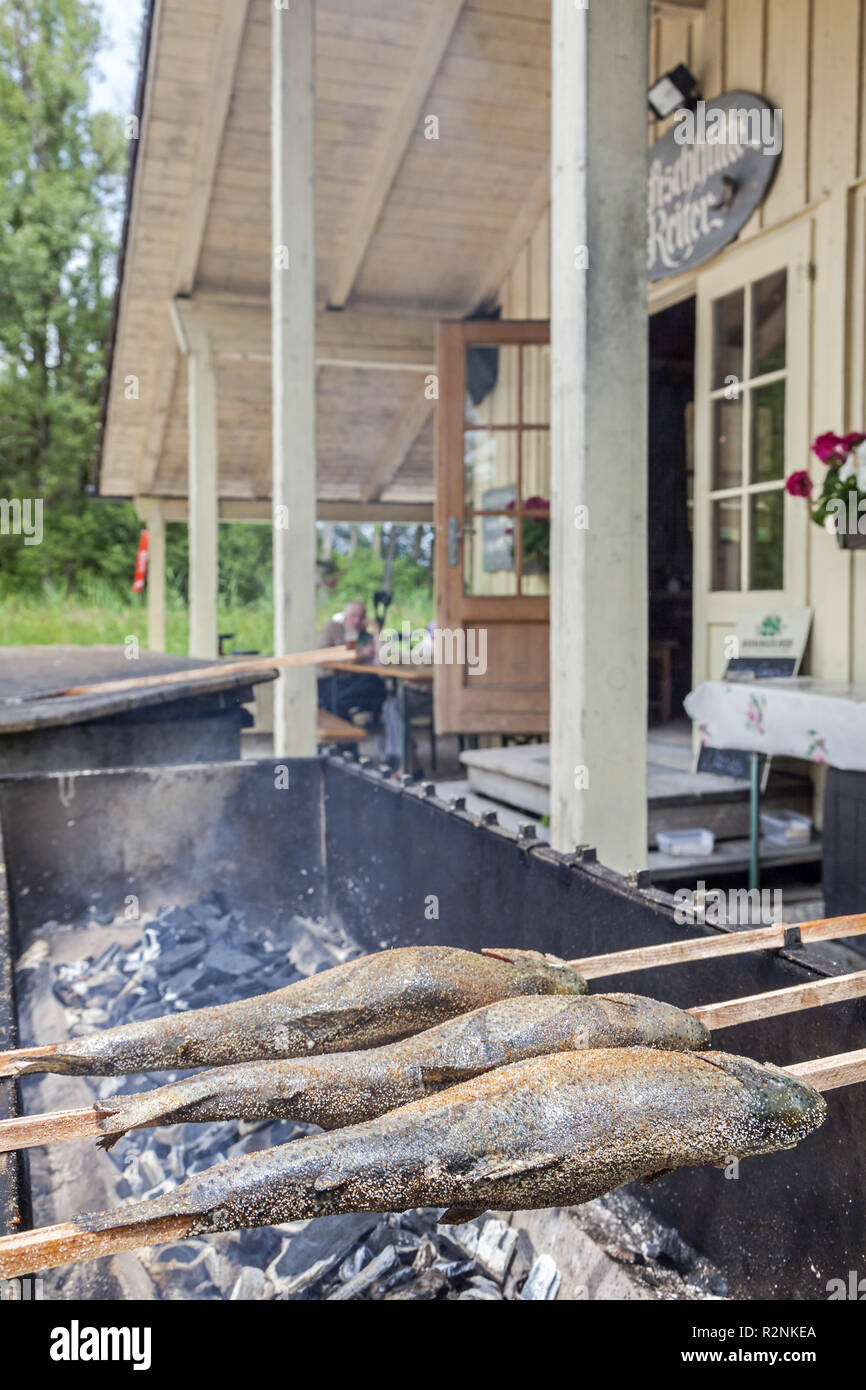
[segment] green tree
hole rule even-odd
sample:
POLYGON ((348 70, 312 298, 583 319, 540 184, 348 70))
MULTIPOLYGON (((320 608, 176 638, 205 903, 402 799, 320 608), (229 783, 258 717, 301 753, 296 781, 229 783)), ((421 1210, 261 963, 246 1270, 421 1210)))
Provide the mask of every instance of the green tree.
POLYGON ((0 496, 43 500, 43 542, 26 547, 18 536, 0 536, 0 581, 6 589, 35 589, 49 584, 64 588, 79 586, 89 573, 128 581, 138 524, 131 507, 88 506, 84 492, 91 476, 103 385, 118 220, 126 146, 119 118, 88 109, 90 79, 102 42, 98 7, 91 0, 5 0, 0 10, 0 496))

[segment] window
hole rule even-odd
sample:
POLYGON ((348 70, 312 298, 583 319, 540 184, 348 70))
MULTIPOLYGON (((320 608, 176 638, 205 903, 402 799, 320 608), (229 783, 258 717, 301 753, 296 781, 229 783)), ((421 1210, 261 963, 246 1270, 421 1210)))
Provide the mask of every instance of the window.
POLYGON ((711 588, 715 591, 759 591, 784 589, 784 488, 786 423, 788 404, 788 274, 785 268, 712 301, 712 358, 710 503, 711 527, 711 588))
POLYGON ((465 541, 463 557, 464 594, 481 596, 543 596, 549 593, 550 496, 549 408, 550 390, 549 348, 546 344, 526 343, 466 345, 466 384, 463 429, 463 458, 465 541))

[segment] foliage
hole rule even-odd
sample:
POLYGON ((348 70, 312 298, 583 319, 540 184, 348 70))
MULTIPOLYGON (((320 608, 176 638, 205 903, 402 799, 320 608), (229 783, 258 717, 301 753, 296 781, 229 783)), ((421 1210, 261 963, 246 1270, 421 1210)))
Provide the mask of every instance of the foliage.
POLYGON ((53 583, 72 584, 88 574, 117 579, 127 567, 138 526, 131 506, 89 507, 85 499, 97 438, 118 211, 126 151, 119 119, 88 110, 89 78, 101 44, 98 10, 92 0, 8 0, 0 10, 0 305, 0 491, 5 498, 43 499, 45 535, 40 545, 25 546, 18 536, 0 535, 0 571, 6 588, 34 592, 53 583))
MULTIPOLYGON (((0 642, 114 642, 145 631, 145 608, 129 592, 141 524, 130 503, 107 503, 88 497, 103 393, 117 237, 127 148, 119 118, 89 110, 89 83, 103 41, 97 0, 4 0, 0 7, 0 504, 42 501, 42 540, 29 545, 0 518, 0 642)), ((431 528, 336 525, 327 529, 335 587, 318 591, 319 623, 357 596, 371 606, 373 593, 382 587, 387 553, 392 552, 393 617, 424 625, 433 612, 430 586, 431 528)), ((237 646, 268 650, 272 639, 272 538, 269 526, 233 524, 220 527, 220 631, 232 632, 237 646)), ((166 528, 170 649, 185 650, 189 544, 184 524, 166 528)))
MULTIPOLYGON (((817 501, 811 510, 812 521, 835 534, 857 533, 860 529, 860 519, 866 507, 866 434, 857 432, 842 436, 829 432, 818 436, 812 447, 813 452, 825 466, 825 472, 817 501)), ((814 486, 807 470, 799 470, 789 476, 786 482, 787 491, 792 495, 812 499, 814 486)))

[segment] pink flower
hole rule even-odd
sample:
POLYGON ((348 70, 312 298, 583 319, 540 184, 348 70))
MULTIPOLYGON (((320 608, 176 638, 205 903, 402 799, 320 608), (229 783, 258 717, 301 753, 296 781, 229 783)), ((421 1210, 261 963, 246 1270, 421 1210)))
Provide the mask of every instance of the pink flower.
POLYGON ((832 432, 828 432, 817 437, 812 446, 812 450, 825 465, 831 466, 845 459, 853 446, 846 444, 846 440, 832 432))
POLYGON ((866 434, 855 432, 843 437, 842 442, 846 455, 866 441, 866 434))
POLYGON ((807 470, 800 470, 791 474, 786 481, 786 490, 791 496, 809 498, 813 491, 813 484, 807 470))

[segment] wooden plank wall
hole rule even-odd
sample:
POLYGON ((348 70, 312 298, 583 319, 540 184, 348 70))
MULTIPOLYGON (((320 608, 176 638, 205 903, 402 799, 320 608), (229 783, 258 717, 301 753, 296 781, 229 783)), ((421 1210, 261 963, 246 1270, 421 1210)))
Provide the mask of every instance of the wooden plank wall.
MULTIPOLYGON (((825 429, 866 429, 866 389, 851 380, 851 361, 866 358, 866 271, 857 279, 852 273, 857 257, 866 265, 866 253, 853 239, 866 236, 862 220, 849 226, 848 188, 866 175, 866 0, 707 0, 703 14, 675 15, 672 6, 653 6, 650 52, 651 81, 682 61, 690 66, 707 101, 729 89, 755 90, 783 112, 785 151, 772 191, 741 234, 741 242, 770 231, 800 214, 814 217, 814 253, 817 272, 813 300, 811 409, 810 437, 803 440, 803 461, 790 460, 790 467, 807 464, 810 439, 825 429)), ((817 612, 810 658, 812 672, 827 678, 866 681, 866 553, 843 553, 811 525, 807 556, 809 597, 817 612)), ((549 312, 549 209, 502 285, 501 300, 505 317, 546 316, 549 312)), ((667 127, 649 118, 647 139, 651 145, 667 127)))

